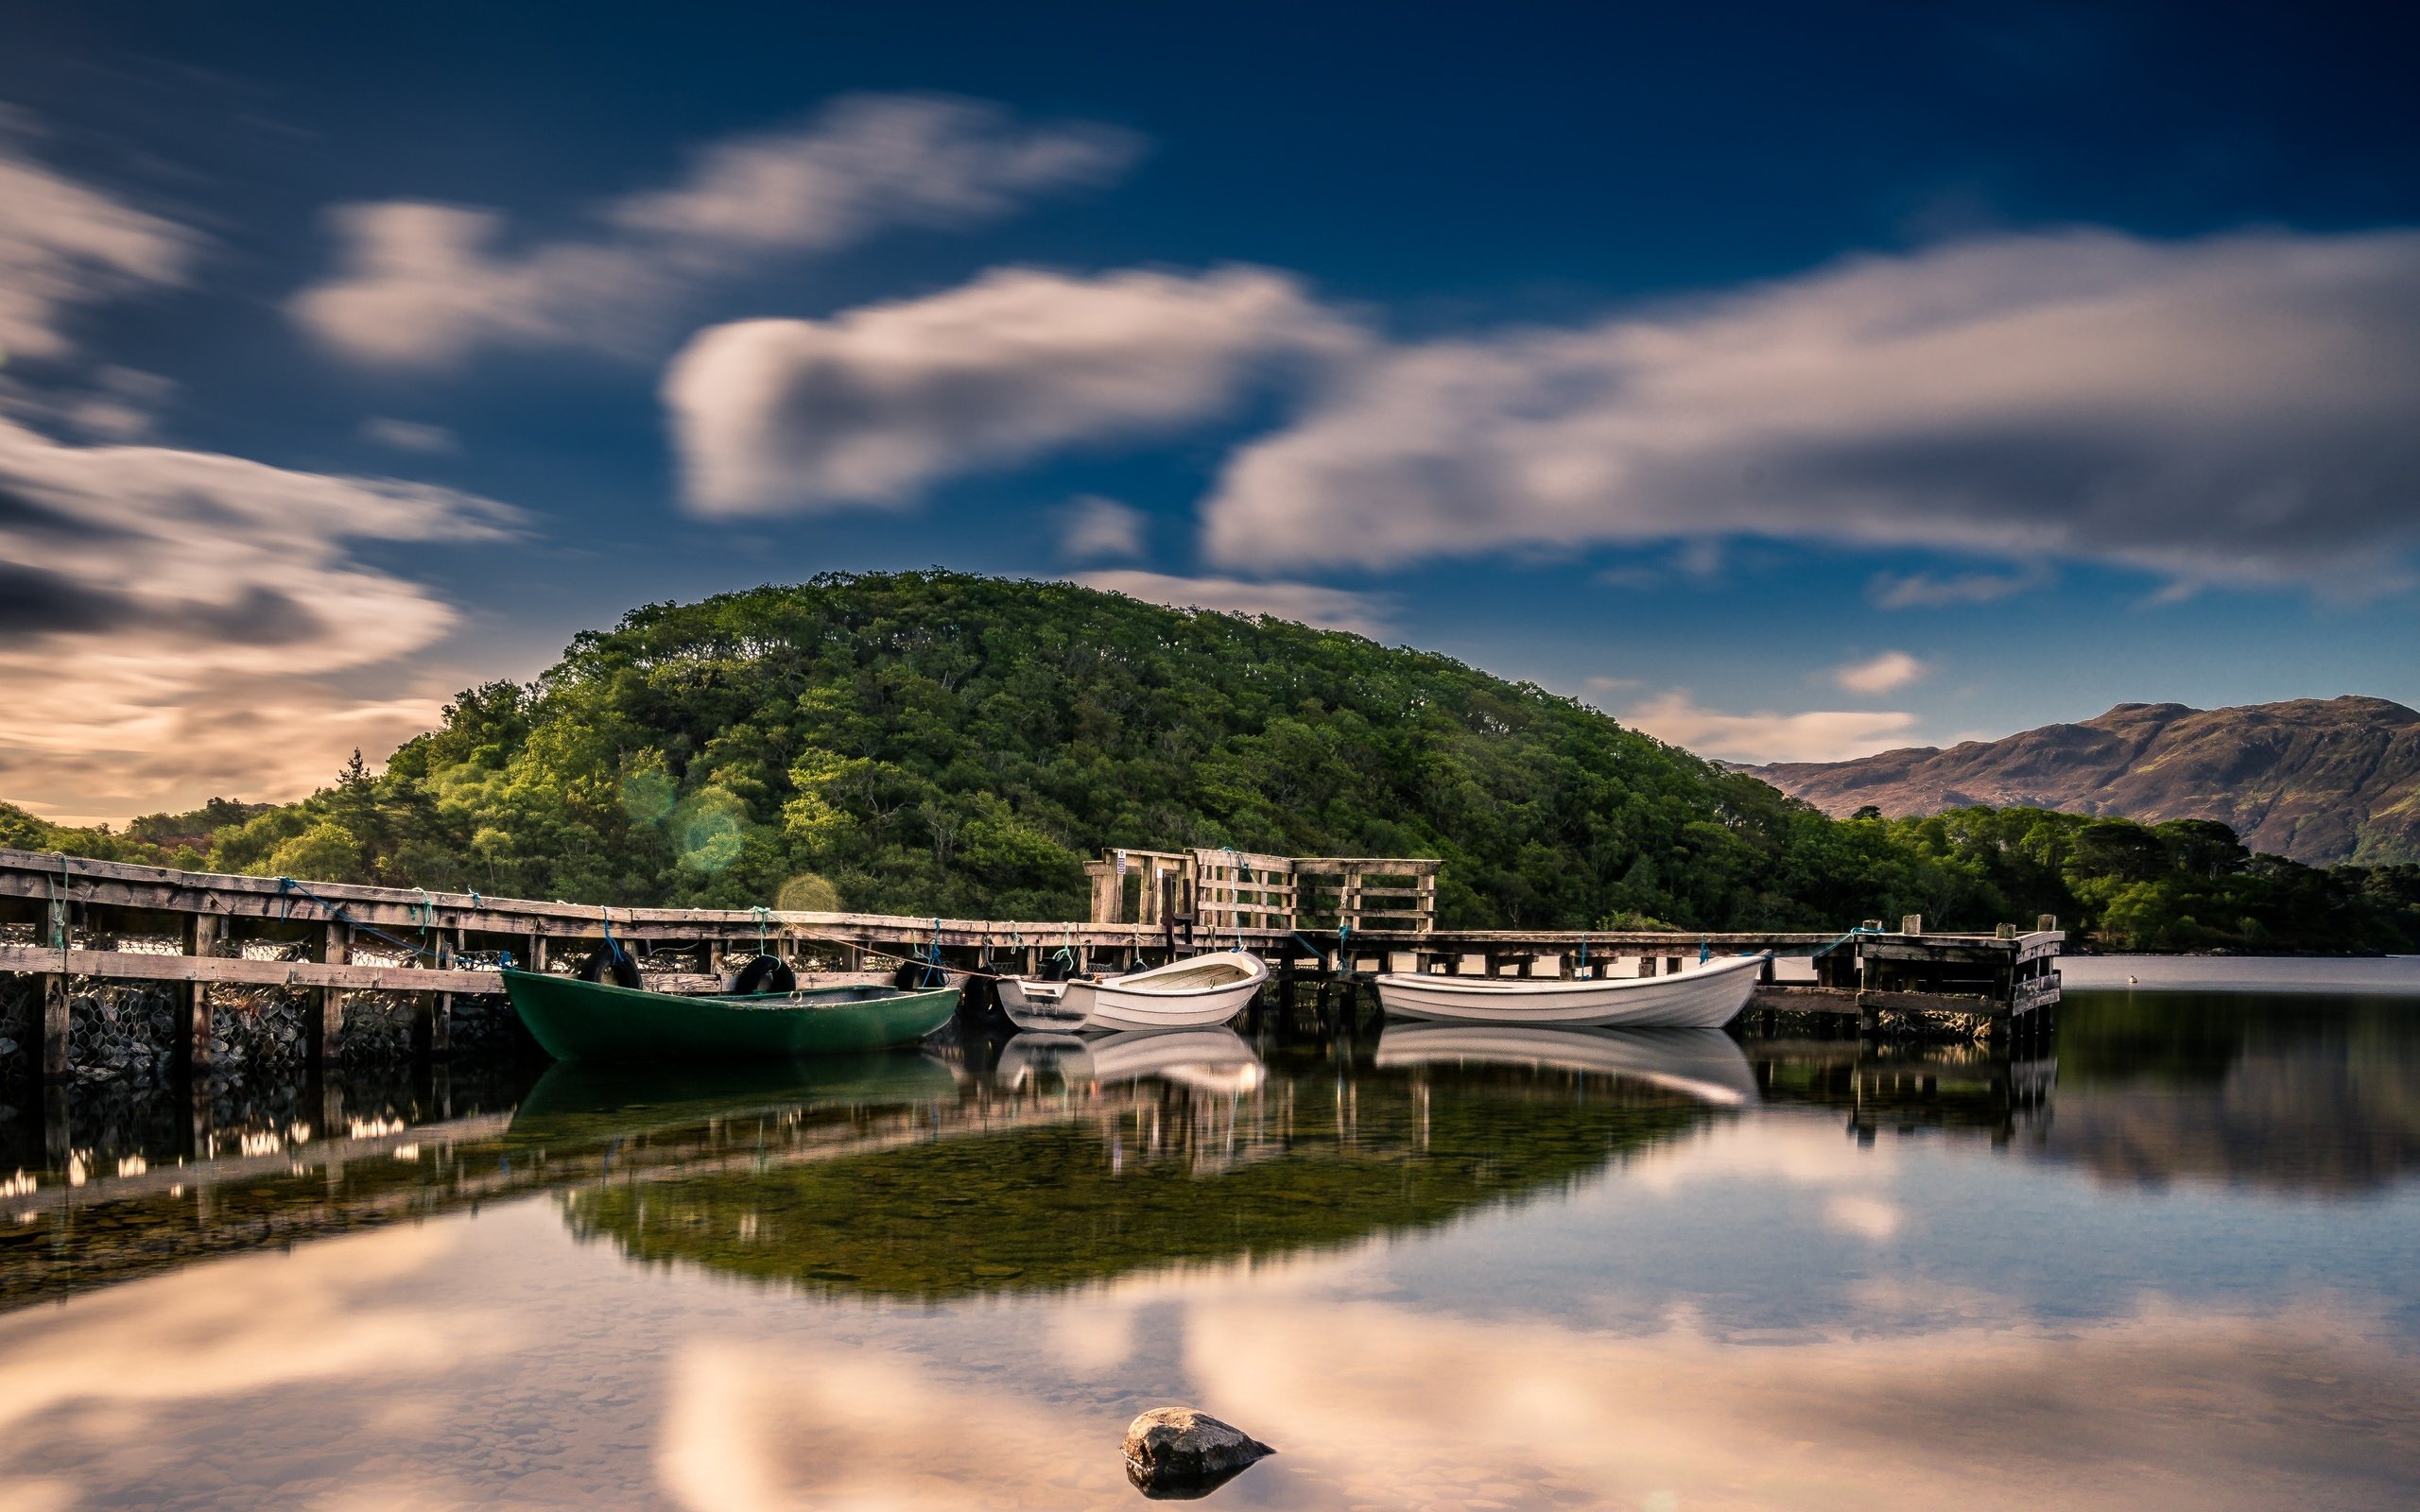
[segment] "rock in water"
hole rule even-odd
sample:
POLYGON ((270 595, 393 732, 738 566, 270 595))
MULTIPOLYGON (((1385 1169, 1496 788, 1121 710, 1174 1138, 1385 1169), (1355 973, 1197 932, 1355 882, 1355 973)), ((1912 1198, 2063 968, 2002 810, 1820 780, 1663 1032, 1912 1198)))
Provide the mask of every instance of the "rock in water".
POLYGON ((1130 1480, 1148 1496, 1157 1499, 1188 1499, 1205 1495, 1261 1458, 1276 1452, 1225 1422, 1192 1408, 1167 1407, 1150 1410, 1136 1417, 1129 1426, 1123 1447, 1130 1480))

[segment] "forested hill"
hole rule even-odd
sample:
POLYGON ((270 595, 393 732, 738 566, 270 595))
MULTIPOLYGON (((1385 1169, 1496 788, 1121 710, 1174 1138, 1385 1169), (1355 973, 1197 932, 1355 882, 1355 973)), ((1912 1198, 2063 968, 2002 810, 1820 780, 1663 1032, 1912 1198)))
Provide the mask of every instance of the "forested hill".
POLYGON ((1624 729, 1570 700, 1493 678, 1446 659, 1281 621, 1175 610, 1079 587, 934 572, 824 578, 633 611, 612 632, 583 634, 531 691, 502 682, 463 694, 441 729, 396 752, 383 778, 356 780, 238 831, 221 859, 302 874, 338 868, 427 885, 605 902, 728 905, 838 899, 853 909, 1030 918, 1080 918, 1087 896, 1080 864, 1105 847, 1225 846, 1282 853, 1443 856, 1441 911, 1454 920, 1512 925, 1585 922, 1618 915, 1718 921, 1827 921, 1858 905, 1791 868, 1833 827, 1769 788, 1624 729))
POLYGON ((635 610, 612 631, 584 634, 538 683, 471 689, 375 775, 359 765, 307 800, 268 808, 220 801, 188 815, 145 816, 126 833, 56 829, 0 803, 0 844, 313 879, 357 880, 615 904, 769 905, 1036 919, 1083 917, 1083 862, 1108 847, 1440 857, 1443 920, 1475 926, 1838 928, 1920 912, 1940 928, 1981 928, 2050 911, 2117 945, 2155 948, 2411 948, 2420 941, 2420 868, 2316 869, 2248 852, 2224 826, 2191 820, 2152 826, 2031 810, 1975 808, 1924 818, 1833 820, 1768 785, 1639 734, 1578 703, 1425 653, 1279 621, 1170 610, 1070 585, 934 573, 845 576, 635 610))

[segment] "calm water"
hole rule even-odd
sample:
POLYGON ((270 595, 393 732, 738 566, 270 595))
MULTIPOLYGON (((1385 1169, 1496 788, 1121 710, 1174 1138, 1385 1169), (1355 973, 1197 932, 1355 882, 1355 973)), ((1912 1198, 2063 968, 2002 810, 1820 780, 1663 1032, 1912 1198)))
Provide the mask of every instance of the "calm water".
POLYGON ((0 1506, 940 1508, 1134 1506, 1116 1452, 1124 1422, 1146 1405, 1201 1404, 1281 1449, 1214 1497, 1236 1508, 2410 1507, 2420 1485, 2420 998, 2133 992, 2071 996, 2053 1057, 1876 1053, 1841 1040, 1410 1030, 1268 1012, 1251 1034, 972 1044, 756 1080, 506 1074, 427 1082, 20 1108, 9 1128, 34 1177, 0 1198, 0 1506))

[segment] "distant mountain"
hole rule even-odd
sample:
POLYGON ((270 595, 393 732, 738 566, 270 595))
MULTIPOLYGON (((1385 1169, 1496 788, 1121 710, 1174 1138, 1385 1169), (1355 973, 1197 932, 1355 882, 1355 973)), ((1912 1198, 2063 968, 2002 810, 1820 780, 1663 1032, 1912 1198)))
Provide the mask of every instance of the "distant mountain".
POLYGON ((2204 711, 2178 704, 2121 704, 2092 721, 2045 726, 1996 741, 1893 750, 1848 762, 1774 765, 1744 769, 1839 817, 1872 804, 1887 816, 1920 815, 1974 804, 2033 806, 2143 819, 2209 818, 2232 825, 2250 847, 2313 865, 2420 861, 2420 713, 2385 699, 2351 696, 2204 711))

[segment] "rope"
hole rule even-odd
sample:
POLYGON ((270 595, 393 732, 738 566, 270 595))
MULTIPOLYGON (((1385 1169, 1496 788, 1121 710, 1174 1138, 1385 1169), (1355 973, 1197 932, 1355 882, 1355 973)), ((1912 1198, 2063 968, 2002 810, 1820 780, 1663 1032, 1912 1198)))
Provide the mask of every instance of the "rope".
POLYGON ((54 909, 54 927, 55 940, 61 952, 61 971, 63 975, 69 963, 71 944, 69 919, 71 889, 70 860, 64 851, 57 852, 60 863, 60 876, 58 898, 54 909))
POLYGON ((1820 958, 1838 947, 1860 936, 1885 933, 1879 929, 1870 929, 1860 924, 1810 954, 1809 960, 1820 958))
MULTIPOLYGON (((290 918, 290 894, 297 894, 320 907, 333 921, 340 922, 401 950, 410 953, 416 959, 423 955, 436 955, 440 952, 424 943, 417 944, 374 926, 359 922, 342 905, 322 898, 290 877, 279 876, 280 919, 290 918)), ((422 926, 424 933, 428 926, 424 920, 422 926)))

